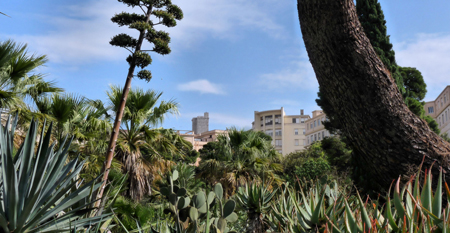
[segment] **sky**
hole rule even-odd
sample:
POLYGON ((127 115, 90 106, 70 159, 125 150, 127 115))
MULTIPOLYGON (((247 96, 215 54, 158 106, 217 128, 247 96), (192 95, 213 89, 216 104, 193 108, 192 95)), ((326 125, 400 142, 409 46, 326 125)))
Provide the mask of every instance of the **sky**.
MULTIPOLYGON (((146 89, 152 89, 163 92, 162 99, 178 101, 180 114, 176 116, 168 115, 162 127, 180 130, 191 130, 192 118, 209 111, 209 129, 225 129, 232 126, 250 129, 254 116, 254 111, 260 111, 284 108, 287 115, 298 115, 303 108, 308 115, 317 108, 316 103, 318 84, 307 55, 300 30, 295 0, 171 0, 175 4, 180 6, 184 13, 184 18, 174 28, 156 28, 170 33, 172 54, 167 55, 151 54, 153 62, 148 68, 154 77, 149 83, 134 78, 131 86, 146 89)), ((46 74, 46 79, 54 81, 67 92, 76 93, 91 99, 107 100, 106 93, 110 85, 124 85, 129 65, 125 60, 128 55, 127 50, 109 45, 110 40, 115 34, 124 33, 137 36, 133 30, 118 26, 109 20, 115 13, 137 11, 115 0, 45 0, 33 1, 19 0, 9 1, 1 0, 0 11, 11 17, 0 16, 0 41, 12 39, 19 43, 26 43, 30 54, 46 54, 50 62, 37 71, 46 74)), ((416 0, 400 1, 380 0, 387 24, 387 30, 394 47, 397 62, 400 66, 415 67, 423 74, 428 90, 425 101, 433 101, 450 81, 450 1, 444 0, 431 1, 416 0)), ((151 49, 151 45, 147 44, 143 48, 151 49)))

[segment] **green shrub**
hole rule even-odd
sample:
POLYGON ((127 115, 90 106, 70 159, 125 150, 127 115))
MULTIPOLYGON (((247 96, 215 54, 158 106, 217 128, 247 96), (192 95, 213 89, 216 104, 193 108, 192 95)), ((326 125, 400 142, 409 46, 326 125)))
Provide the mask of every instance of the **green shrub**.
POLYGON ((305 161, 301 166, 297 166, 295 171, 295 175, 298 176, 299 179, 304 180, 304 179, 309 180, 317 178, 322 176, 332 171, 332 168, 327 160, 323 157, 318 157, 320 158, 310 158, 305 161))

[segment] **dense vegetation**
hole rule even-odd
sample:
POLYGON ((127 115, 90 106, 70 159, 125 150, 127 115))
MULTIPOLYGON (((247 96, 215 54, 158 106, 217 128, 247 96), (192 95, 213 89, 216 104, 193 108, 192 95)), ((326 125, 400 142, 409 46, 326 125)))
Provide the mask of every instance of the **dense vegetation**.
MULTIPOLYGON (((127 101, 123 102, 125 94, 122 87, 112 85, 106 92, 107 103, 66 92, 53 82, 46 81, 35 71, 47 61, 45 56, 30 55, 24 46, 10 41, 0 42, 0 107, 15 117, 1 116, 0 139, 0 232, 234 232, 262 233, 269 232, 447 232, 450 228, 450 189, 442 180, 442 168, 435 184, 432 179, 432 166, 422 173, 419 167, 402 183, 400 177, 391 187, 373 188, 370 184, 370 171, 360 170, 361 162, 347 144, 350 139, 342 137, 327 137, 303 150, 283 157, 274 148, 271 137, 261 132, 230 128, 215 141, 207 144, 198 152, 192 150, 192 146, 173 130, 159 127, 166 116, 178 114, 178 102, 162 100, 162 92, 125 86, 127 101), (113 117, 118 124, 116 148, 107 173, 103 172, 106 161, 105 155, 110 149, 109 139, 114 134, 113 117), (99 198, 95 193, 103 187, 103 175, 107 182, 103 198, 99 198), (199 166, 192 165, 199 158, 199 166)), ((414 68, 397 66, 386 29, 384 19, 379 2, 374 1, 357 1, 361 21, 376 52, 393 75, 409 108, 437 129, 434 120, 424 117, 422 101, 426 92, 426 86, 419 71, 414 68)), ((156 31, 153 26, 161 24, 172 28, 182 17, 182 11, 170 1, 160 1, 150 7, 161 8, 145 15, 122 13, 113 17, 113 22, 136 29, 141 33, 138 40, 122 33, 112 39, 111 44, 129 49, 132 53, 127 60, 132 71, 136 66, 143 68, 151 63, 150 55, 139 50, 144 38, 155 46, 152 52, 168 54, 170 37, 164 31, 156 31), (161 22, 153 24, 149 18, 153 14, 161 22)), ((142 7, 149 1, 119 0, 130 6, 142 7)), ((152 78, 150 71, 142 70, 136 76, 148 81, 152 78)), ((329 103, 321 97, 318 102, 328 114, 329 103)), ((329 128, 335 119, 332 113, 329 128)), ((441 135, 445 140, 450 141, 448 135, 441 135)))

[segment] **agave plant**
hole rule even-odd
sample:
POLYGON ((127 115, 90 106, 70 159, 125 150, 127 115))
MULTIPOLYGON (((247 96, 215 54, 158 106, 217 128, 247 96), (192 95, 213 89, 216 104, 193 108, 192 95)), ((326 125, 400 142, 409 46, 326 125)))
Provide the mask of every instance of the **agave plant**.
POLYGON ((52 126, 51 124, 46 134, 42 134, 37 142, 38 122, 32 121, 23 143, 16 153, 13 144, 13 140, 17 122, 17 116, 12 124, 9 117, 5 126, 0 127, 0 151, 1 155, 0 178, 0 232, 13 232, 17 233, 28 232, 66 232, 87 229, 108 218, 106 214, 94 217, 87 217, 92 210, 90 206, 92 193, 102 185, 94 180, 84 185, 78 177, 84 163, 75 159, 67 163, 68 156, 67 152, 69 148, 70 142, 66 143, 66 139, 56 150, 55 143, 50 145, 52 126))
MULTIPOLYGON (((332 219, 328 217, 327 231, 340 232, 422 232, 450 232, 450 209, 448 200, 443 209, 443 193, 442 168, 439 175, 437 184, 434 193, 432 187, 431 168, 425 171, 425 176, 423 179, 423 184, 420 184, 420 171, 414 176, 400 189, 400 179, 396 180, 391 199, 391 188, 388 193, 386 206, 382 207, 375 203, 364 203, 359 195, 356 196, 356 201, 352 203, 344 201, 345 207, 345 211, 339 216, 332 219)), ((445 190, 449 198, 450 190, 445 182, 445 190)))
POLYGON ((269 227, 268 218, 267 216, 270 214, 272 209, 271 202, 274 196, 277 192, 277 190, 269 190, 266 185, 262 184, 252 183, 251 185, 247 184, 243 187, 240 187, 237 194, 237 198, 242 208, 247 212, 248 220, 247 232, 261 233, 266 231, 269 227))

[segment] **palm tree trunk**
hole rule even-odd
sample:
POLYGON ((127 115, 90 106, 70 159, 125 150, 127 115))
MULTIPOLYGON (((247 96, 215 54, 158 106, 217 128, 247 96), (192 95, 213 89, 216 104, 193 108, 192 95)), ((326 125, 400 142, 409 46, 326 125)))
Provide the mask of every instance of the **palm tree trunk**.
MULTIPOLYGON (((136 66, 136 56, 133 56, 129 69, 124 87, 121 101, 119 107, 118 111, 116 114, 115 120, 108 147, 106 158, 104 165, 102 169, 103 175, 103 183, 96 196, 98 200, 94 206, 99 208, 101 210, 101 201, 108 177, 109 171, 114 154, 116 143, 119 133, 122 118, 125 107, 128 94, 131 88, 131 82, 134 75, 134 71, 136 66)), ((141 48, 145 34, 145 30, 140 32, 139 38, 135 50, 134 54, 142 49, 141 48)), ((152 8, 151 4, 147 11, 145 23, 148 23, 152 12, 152 8)))
POLYGON ((425 165, 436 164, 443 167, 445 171, 450 172, 448 158, 450 154, 450 144, 431 131, 427 124, 408 109, 391 75, 374 51, 359 22, 353 0, 297 0, 300 24, 306 48, 324 97, 331 103, 337 115, 337 120, 342 126, 342 134, 348 138, 352 147, 364 163, 364 170, 372 172, 373 182, 387 188, 391 181, 408 172, 408 168, 419 165, 425 156, 425 165))

